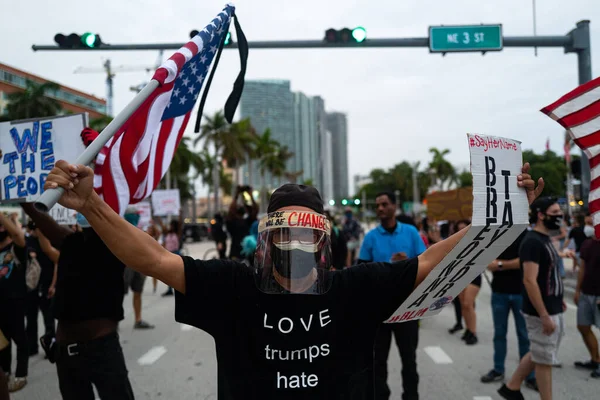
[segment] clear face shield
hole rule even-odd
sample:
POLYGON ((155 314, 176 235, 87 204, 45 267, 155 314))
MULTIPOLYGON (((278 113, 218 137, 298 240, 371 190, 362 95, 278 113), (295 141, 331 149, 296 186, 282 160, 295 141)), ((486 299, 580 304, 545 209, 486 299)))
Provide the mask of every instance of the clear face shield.
POLYGON ((330 222, 325 215, 307 211, 295 211, 291 210, 271 213, 261 219, 258 229, 258 240, 254 263, 254 274, 257 287, 264 293, 273 294, 324 294, 329 290, 331 283, 328 270, 331 264, 330 222))

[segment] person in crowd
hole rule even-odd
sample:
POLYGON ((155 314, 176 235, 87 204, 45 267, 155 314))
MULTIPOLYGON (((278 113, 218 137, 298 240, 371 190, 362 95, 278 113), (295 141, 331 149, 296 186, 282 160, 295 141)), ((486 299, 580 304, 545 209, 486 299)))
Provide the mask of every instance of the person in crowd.
POLYGON ((11 378, 12 346, 8 344, 0 353, 0 367, 8 376, 9 381, 8 385, 10 393, 21 390, 27 383, 29 351, 25 326, 25 317, 27 289, 25 275, 28 258, 26 251, 25 235, 19 224, 18 220, 0 212, 0 260, 1 264, 0 271, 0 328, 7 340, 15 343, 17 352, 16 357, 16 367, 15 376, 11 378))
MULTIPOLYGON (((520 268, 519 248, 528 230, 525 230, 507 249, 488 265, 488 269, 493 275, 491 286, 492 291, 491 304, 494 329, 493 345, 494 349, 493 357, 494 365, 490 371, 481 377, 481 382, 486 383, 503 381, 505 376, 505 363, 507 352, 507 336, 509 316, 512 310, 518 343, 519 356, 521 360, 531 349, 524 318, 521 312, 523 301, 522 293, 523 287, 520 268)), ((525 378, 525 385, 533 390, 537 390, 534 370, 525 378)))
MULTIPOLYGON (((425 246, 415 225, 399 222, 396 218, 397 207, 395 194, 391 192, 383 192, 376 196, 376 212, 381 224, 366 234, 361 247, 359 257, 359 263, 378 262, 394 262, 415 258, 425 251, 425 246)), ((403 400, 415 400, 419 398, 418 390, 419 376, 417 370, 416 353, 419 335, 419 320, 415 320, 396 324, 380 324, 374 346, 374 387, 376 400, 386 400, 390 398, 391 392, 387 383, 388 375, 387 363, 391 345, 392 333, 395 339, 402 363, 403 400)))
POLYGON ((249 235, 251 225, 256 221, 258 213, 258 207, 252 195, 252 188, 249 186, 238 186, 229 208, 226 223, 226 227, 231 239, 229 259, 241 261, 243 259, 242 250, 242 240, 249 235), (240 205, 240 201, 245 202, 244 194, 247 194, 251 202, 250 206, 244 203, 240 205))
POLYGON ((360 243, 360 239, 362 232, 362 228, 359 222, 354 218, 352 208, 346 208, 344 215, 345 217, 342 229, 343 234, 345 238, 348 253, 348 257, 345 264, 348 265, 352 265, 356 262, 356 257, 357 249, 359 249, 360 243))
POLYGON ((337 222, 335 218, 329 211, 325 211, 325 215, 326 215, 331 224, 331 244, 332 266, 332 270, 341 270, 349 265, 346 264, 348 251, 345 237, 337 222))
POLYGON ((55 264, 42 249, 38 235, 38 231, 33 221, 29 221, 27 228, 29 234, 26 238, 26 247, 28 252, 34 252, 41 269, 40 279, 37 288, 27 293, 26 309, 26 328, 28 343, 29 355, 31 356, 39 354, 38 317, 39 311, 43 312, 42 313, 45 330, 45 335, 52 337, 55 335, 55 324, 51 309, 51 296, 49 296, 49 290, 53 280, 55 264))
POLYGON ((571 229, 561 249, 563 251, 569 248, 570 244, 574 243, 575 255, 573 269, 575 271, 579 264, 580 250, 583 243, 587 238, 584 228, 585 228, 585 215, 577 215, 574 221, 573 227, 571 229))
MULTIPOLYGON (((124 318, 123 301, 123 278, 125 267, 110 251, 91 227, 83 215, 78 214, 77 221, 83 231, 74 233, 71 229, 59 225, 47 214, 37 211, 32 203, 23 203, 22 207, 39 229, 60 252, 57 267, 57 280, 54 301, 54 315, 58 322, 56 333, 56 349, 49 351, 55 358, 58 373, 59 387, 63 400, 94 399, 93 384, 101 399, 134 399, 117 331, 118 323, 124 318)), ((130 224, 133 229, 139 230, 130 224)))
POLYGON ((219 213, 214 214, 214 223, 211 224, 211 233, 212 239, 215 243, 220 259, 226 259, 227 249, 227 235, 224 229, 224 224, 225 224, 223 216, 219 213))
POLYGON ((563 285, 559 269, 559 258, 570 254, 558 254, 549 233, 559 231, 562 223, 563 213, 556 200, 550 197, 542 197, 532 204, 530 220, 534 225, 533 230, 529 231, 520 245, 519 254, 524 286, 523 305, 522 309, 530 342, 530 352, 522 357, 517 369, 509 381, 498 390, 499 394, 506 399, 524 399, 520 389, 521 385, 534 369, 540 394, 542 400, 552 400, 552 366, 558 363, 557 355, 560 343, 564 334, 564 321, 563 312, 566 307, 563 301, 563 285))
MULTIPOLYGON (((477 326, 476 324, 477 320, 475 308, 475 304, 476 298, 480 290, 482 282, 482 276, 478 275, 459 295, 459 299, 461 307, 461 311, 465 322, 466 328, 464 333, 461 339, 468 345, 474 345, 478 343, 477 330, 477 326)), ((454 230, 459 231, 467 227, 471 223, 467 219, 456 222, 454 230)))
POLYGON ((427 249, 430 245, 430 243, 428 235, 426 230, 424 227, 423 222, 418 222, 417 224, 417 228, 426 247, 427 249))
MULTIPOLYGON (((162 243, 161 238, 161 232, 159 228, 154 224, 150 224, 147 229, 146 232, 159 243, 162 243)), ((158 280, 157 279, 153 277, 152 280, 153 289, 153 293, 156 293, 157 289, 158 280)))
POLYGON ((594 236, 594 232, 593 219, 590 213, 587 213, 584 219, 584 232, 587 238, 590 238, 594 236))
MULTIPOLYGON (((316 399, 367 399, 373 397, 373 345, 378 328, 459 242, 464 236, 464 230, 431 247, 418 257, 396 262, 367 263, 337 271, 330 271, 330 223, 324 215, 323 201, 317 189, 302 185, 286 184, 273 191, 267 207, 268 214, 260 222, 257 255, 251 268, 238 262, 218 259, 204 261, 172 254, 116 214, 93 190, 93 171, 88 167, 59 160, 45 181, 45 189, 64 188, 60 203, 83 214, 107 246, 126 265, 149 276, 154 276, 176 289, 175 316, 177 321, 206 331, 214 337, 218 364, 218 396, 222 398, 249 399, 272 399, 295 396, 316 399)), ((526 192, 531 203, 544 188, 541 178, 537 187, 529 174, 529 165, 525 164, 517 182, 526 192)), ((415 228, 418 243, 423 246, 415 228)))
POLYGON ((577 327, 581 335, 585 345, 589 352, 591 357, 589 361, 581 361, 575 362, 575 367, 590 370, 592 378, 600 378, 600 360, 599 343, 592 329, 593 324, 600 329, 600 241, 595 237, 586 240, 581 246, 580 257, 580 270, 579 270, 574 301, 578 305, 577 314, 577 327))
POLYGON ((456 319, 455 325, 451 328, 448 329, 448 331, 451 335, 464 329, 464 327, 462 323, 463 319, 462 312, 462 307, 459 295, 452 300, 455 316, 455 321, 456 319))
MULTIPOLYGON (((132 304, 134 312, 134 329, 142 330, 149 329, 154 329, 155 326, 142 319, 142 297, 146 276, 141 273, 130 268, 125 268, 124 277, 125 289, 124 293, 127 294, 130 288, 133 293, 132 300, 132 304)), ((135 209, 130 209, 128 208, 123 217, 134 226, 138 227, 140 216, 135 209)))
MULTIPOLYGON (((178 220, 172 220, 169 225, 169 228, 166 227, 162 219, 160 218, 157 219, 161 227, 161 229, 164 234, 164 246, 168 251, 179 256, 183 242, 182 240, 183 236, 183 216, 181 213, 178 220)), ((172 296, 174 293, 172 287, 169 286, 167 290, 162 294, 163 297, 168 296, 172 296)))

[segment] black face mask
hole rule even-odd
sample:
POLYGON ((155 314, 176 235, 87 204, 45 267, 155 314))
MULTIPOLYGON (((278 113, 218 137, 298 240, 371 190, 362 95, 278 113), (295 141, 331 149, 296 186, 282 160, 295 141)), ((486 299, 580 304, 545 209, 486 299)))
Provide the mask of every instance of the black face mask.
POLYGON ((8 231, 0 231, 0 242, 4 241, 9 234, 8 235, 8 231))
POLYGON ((562 225, 563 216, 561 215, 546 215, 543 221, 543 223, 546 229, 551 230, 556 230, 560 229, 561 223, 562 225))
POLYGON ((271 256, 275 267, 279 274, 286 278, 290 279, 305 278, 313 269, 317 267, 318 253, 310 253, 299 250, 291 250, 287 251, 281 250, 274 246, 271 247, 271 256))

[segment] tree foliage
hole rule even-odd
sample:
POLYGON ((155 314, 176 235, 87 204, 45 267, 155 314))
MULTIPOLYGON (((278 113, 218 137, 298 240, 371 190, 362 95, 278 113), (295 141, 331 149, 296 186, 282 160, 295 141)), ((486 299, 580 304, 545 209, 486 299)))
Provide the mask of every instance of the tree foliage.
POLYGON ((543 195, 559 197, 564 197, 566 192, 566 185, 565 183, 568 170, 564 158, 551 151, 546 151, 542 154, 536 154, 530 150, 525 150, 523 153, 523 161, 531 163, 531 176, 537 181, 540 177, 544 177, 545 185, 543 195))

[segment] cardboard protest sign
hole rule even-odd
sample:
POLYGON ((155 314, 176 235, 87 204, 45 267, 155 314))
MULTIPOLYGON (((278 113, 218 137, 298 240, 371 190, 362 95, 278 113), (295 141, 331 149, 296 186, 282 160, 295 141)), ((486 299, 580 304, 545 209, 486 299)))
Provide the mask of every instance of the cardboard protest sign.
POLYGON ((458 244, 431 272, 386 322, 391 323, 403 322, 433 316, 439 313, 444 306, 448 304, 476 277, 519 236, 528 225, 528 203, 525 190, 517 186, 517 176, 521 173, 522 163, 521 143, 510 139, 468 134, 471 160, 471 170, 473 177, 473 211, 472 224, 464 237, 458 244))
POLYGON ((445 221, 443 220, 455 221, 472 218, 473 196, 471 187, 466 188, 461 188, 448 191, 431 193, 427 197, 427 215, 430 220, 445 221))
POLYGON ((178 189, 172 189, 168 190, 155 190, 152 194, 152 204, 153 214, 156 216, 160 216, 179 215, 181 206, 180 203, 180 194, 178 189))
POLYGON ((87 114, 52 117, 22 121, 0 123, 0 150, 2 154, 0 165, 0 176, 2 180, 0 187, 0 202, 31 202, 36 200, 43 191, 45 180, 48 174, 54 166, 55 161, 60 159, 75 160, 85 149, 80 134, 86 124, 87 114))
POLYGON ((54 205, 48 212, 51 217, 60 225, 73 225, 77 223, 76 214, 77 216, 77 211, 70 209, 64 207, 59 204, 54 205))

